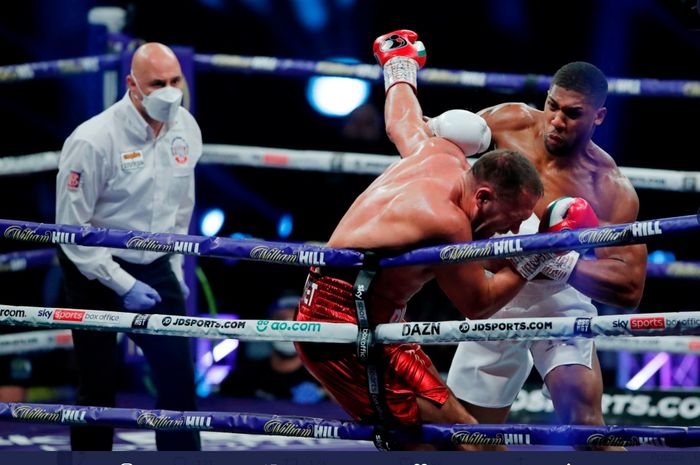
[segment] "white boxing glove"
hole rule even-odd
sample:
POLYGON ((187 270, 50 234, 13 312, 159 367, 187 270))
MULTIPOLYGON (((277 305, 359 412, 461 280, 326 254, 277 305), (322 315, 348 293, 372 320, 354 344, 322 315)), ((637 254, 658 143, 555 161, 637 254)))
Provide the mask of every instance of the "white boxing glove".
POLYGON ((551 260, 555 258, 555 255, 551 253, 539 253, 535 254, 531 254, 522 256, 517 256, 509 257, 508 259, 519 274, 525 279, 529 281, 533 279, 537 275, 546 267, 551 260))
POLYGON ((480 116, 466 110, 454 109, 447 111, 436 117, 428 119, 428 125, 435 136, 442 137, 456 144, 468 156, 484 152, 487 150, 491 143, 491 131, 485 120, 480 116))
POLYGON ((567 282, 577 263, 580 254, 576 251, 571 251, 563 255, 558 256, 545 264, 540 271, 541 274, 553 280, 563 282, 567 282))

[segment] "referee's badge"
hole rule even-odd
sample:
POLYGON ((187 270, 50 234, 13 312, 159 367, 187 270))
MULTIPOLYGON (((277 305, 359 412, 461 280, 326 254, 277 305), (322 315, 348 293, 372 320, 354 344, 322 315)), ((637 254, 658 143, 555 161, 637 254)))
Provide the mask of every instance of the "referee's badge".
POLYGON ((179 165, 183 165, 187 164, 189 152, 189 148, 187 143, 185 139, 181 137, 176 137, 172 140, 171 147, 171 153, 174 158, 175 162, 179 165))
POLYGON ((137 170, 143 168, 144 164, 145 164, 142 151, 138 150, 139 151, 124 152, 120 154, 121 169, 128 172, 137 170))

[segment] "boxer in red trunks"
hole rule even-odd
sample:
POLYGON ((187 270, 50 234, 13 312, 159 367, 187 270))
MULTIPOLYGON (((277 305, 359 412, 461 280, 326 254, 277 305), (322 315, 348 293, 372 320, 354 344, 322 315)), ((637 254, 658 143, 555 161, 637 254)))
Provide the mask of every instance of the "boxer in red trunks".
MULTIPOLYGON (((490 237, 496 233, 517 232, 520 223, 529 217, 544 188, 533 164, 516 151, 498 150, 485 154, 470 168, 465 156, 485 149, 491 141, 488 127, 478 115, 465 112, 444 123, 444 130, 457 127, 461 137, 457 144, 435 135, 424 119, 415 94, 417 69, 425 62, 424 49, 413 32, 401 30, 380 37, 374 42, 375 55, 384 69, 386 94, 385 115, 387 133, 403 157, 380 176, 357 198, 341 220, 328 242, 329 247, 399 253, 419 246, 463 242, 490 237)), ((370 325, 402 321, 407 303, 428 281, 434 279, 458 309, 469 318, 486 318, 514 297, 529 279, 538 272, 537 256, 487 276, 477 262, 383 268, 376 273, 366 299, 370 325)), ((450 391, 425 353, 415 344, 383 345, 378 358, 381 364, 383 393, 386 406, 396 424, 409 426, 424 423, 477 423, 450 391)), ((369 395, 366 368, 357 356, 355 346, 337 344, 297 343, 297 349, 307 368, 354 419, 369 422, 375 417, 369 395)), ((348 322, 357 324, 353 286, 359 270, 324 267, 311 269, 296 317, 296 321, 348 322)), ((404 449, 430 449, 431 444, 400 444, 404 449)), ((476 446, 456 444, 454 449, 475 450, 476 446)))

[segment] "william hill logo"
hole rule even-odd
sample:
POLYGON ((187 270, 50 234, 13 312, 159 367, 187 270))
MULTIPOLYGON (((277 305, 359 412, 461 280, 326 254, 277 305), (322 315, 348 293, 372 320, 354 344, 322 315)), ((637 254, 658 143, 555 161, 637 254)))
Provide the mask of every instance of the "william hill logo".
POLYGON ((325 252, 317 251, 308 251, 302 250, 297 253, 289 253, 280 248, 260 245, 252 248, 249 254, 250 258, 254 260, 286 264, 296 264, 314 266, 321 266, 326 265, 325 258, 325 252))
POLYGON ((18 226, 9 226, 4 232, 4 237, 7 239, 36 242, 45 243, 50 243, 52 240, 51 232, 48 231, 43 234, 37 234, 33 229, 26 227, 25 228, 18 226))

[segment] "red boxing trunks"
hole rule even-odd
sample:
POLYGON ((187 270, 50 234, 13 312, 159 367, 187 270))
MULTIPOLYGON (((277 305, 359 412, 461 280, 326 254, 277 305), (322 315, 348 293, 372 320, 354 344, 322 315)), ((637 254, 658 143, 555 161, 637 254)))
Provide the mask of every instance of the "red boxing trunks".
MULTIPOLYGON (((384 374, 385 398, 387 407, 393 416, 403 425, 415 425, 420 423, 417 396, 442 405, 446 402, 450 391, 432 367, 432 362, 417 344, 383 345, 382 367, 384 374)), ((368 394, 368 385, 365 367, 357 358, 355 346, 346 344, 295 343, 299 354, 309 372, 327 389, 348 414, 356 420, 371 421, 374 413, 368 394)), ((307 279, 302 299, 296 317, 297 321, 339 322, 357 324, 355 305, 352 293, 353 285, 343 280, 318 274, 312 271, 307 279)), ((380 305, 370 300, 368 313, 374 316, 394 314, 395 309, 380 305)))

